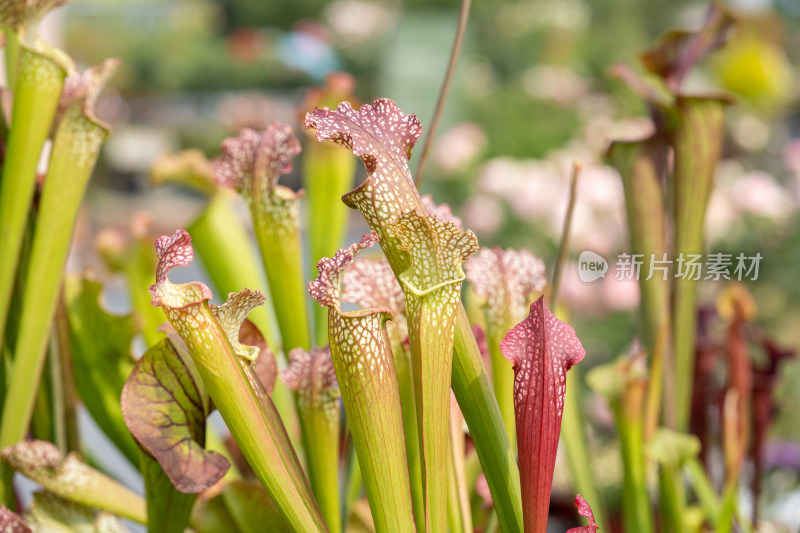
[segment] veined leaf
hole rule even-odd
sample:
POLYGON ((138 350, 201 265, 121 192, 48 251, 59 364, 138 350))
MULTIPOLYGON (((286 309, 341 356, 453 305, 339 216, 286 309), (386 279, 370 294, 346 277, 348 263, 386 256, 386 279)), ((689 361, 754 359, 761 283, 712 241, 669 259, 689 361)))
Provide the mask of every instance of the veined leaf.
POLYGON ((230 466, 226 458, 215 452, 209 452, 204 449, 206 420, 210 410, 209 399, 199 375, 188 353, 182 353, 174 347, 170 339, 164 339, 144 354, 136 363, 123 389, 121 400, 123 413, 127 426, 139 442, 161 465, 175 487, 184 493, 198 493, 213 485, 223 476, 230 466))
POLYGON ((261 132, 243 128, 238 137, 227 138, 222 145, 222 157, 214 164, 215 179, 222 185, 240 192, 250 207, 255 232, 260 247, 272 298, 276 308, 277 319, 282 338, 284 353, 297 346, 307 349, 310 347, 310 332, 304 280, 302 276, 302 259, 299 226, 299 195, 290 189, 277 183, 280 176, 291 171, 293 157, 300 152, 300 145, 289 126, 276 122, 261 132))
POLYGON ((403 433, 399 387, 388 337, 383 326, 391 316, 387 309, 375 308, 345 312, 341 310, 340 285, 345 270, 353 261, 358 252, 374 244, 378 237, 374 233, 363 236, 361 241, 337 252, 333 258, 322 258, 318 264, 319 276, 309 284, 309 294, 329 310, 328 321, 330 345, 333 362, 375 525, 377 532, 411 532, 415 531, 403 433))
POLYGON ((563 412, 567 371, 584 358, 585 352, 572 327, 558 320, 546 307, 543 296, 530 306, 530 315, 508 332, 501 344, 501 352, 513 363, 515 375, 514 395, 520 470, 524 511, 525 531, 531 533, 544 533, 547 528, 551 488, 563 412))
MULTIPOLYGON (((390 99, 378 99, 371 105, 364 105, 357 111, 347 102, 340 103, 336 110, 317 109, 306 115, 305 128, 316 128, 316 137, 319 142, 329 140, 346 147, 362 160, 369 174, 365 182, 342 198, 345 204, 360 211, 370 226, 380 236, 380 244, 397 278, 409 267, 409 258, 387 227, 394 218, 410 211, 425 213, 425 208, 411 178, 408 162, 412 149, 422 132, 416 115, 404 115, 390 99)), ((453 365, 452 385, 472 435, 490 487, 495 497, 501 527, 508 533, 522 530, 522 521, 517 470, 512 449, 502 423, 502 418, 466 314, 460 302, 456 318, 455 343, 456 355, 453 365)))
POLYGON ((389 224, 389 229, 410 259, 409 267, 399 277, 406 299, 406 314, 408 323, 421 455, 427 531, 441 531, 446 528, 448 443, 450 387, 455 321, 460 299, 461 283, 465 278, 461 263, 478 250, 477 240, 472 232, 462 232, 451 222, 442 222, 432 215, 426 217, 413 210, 402 215, 389 224))
POLYGON ((54 444, 43 441, 23 441, 0 451, 0 456, 16 470, 58 496, 88 506, 107 510, 141 523, 146 523, 146 512, 144 500, 139 496, 104 474, 89 466, 72 453, 64 457, 54 444))
POLYGON ((18 515, 0 504, 0 530, 9 533, 32 533, 30 526, 18 515))
POLYGON ((310 352, 298 347, 289 352, 289 365, 281 371, 281 380, 297 393, 303 440, 309 446, 305 449, 307 466, 310 483, 331 532, 341 532, 341 507, 339 493, 339 392, 334 367, 329 348, 312 348, 310 352))
POLYGON ((173 235, 160 237, 155 244, 159 262, 156 272, 157 283, 150 287, 154 305, 159 305, 186 344, 206 388, 245 456, 277 507, 295 529, 309 532, 326 530, 320 512, 284 427, 272 402, 248 362, 256 356, 257 348, 240 344, 239 337, 241 322, 252 307, 263 303, 263 296, 256 291, 245 290, 230 295, 224 306, 210 306, 211 292, 203 283, 172 284, 166 277, 171 268, 187 265, 193 258, 190 236, 183 229, 173 235))

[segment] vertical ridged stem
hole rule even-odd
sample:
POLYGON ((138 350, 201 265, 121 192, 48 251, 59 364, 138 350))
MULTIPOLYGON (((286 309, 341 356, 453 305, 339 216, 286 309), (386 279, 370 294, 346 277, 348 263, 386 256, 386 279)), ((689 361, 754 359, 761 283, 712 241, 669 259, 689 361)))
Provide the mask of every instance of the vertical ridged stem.
POLYGON ((508 437, 498 403, 494 395, 491 382, 487 374, 465 310, 461 304, 457 310, 454 340, 455 349, 451 385, 469 429, 492 495, 501 529, 506 533, 521 532, 523 528, 520 480, 515 454, 508 437))
POLYGON ((301 406, 300 412, 301 424, 308 475, 311 486, 329 529, 330 533, 340 533, 342 529, 342 522, 339 492, 339 477, 338 473, 339 463, 339 423, 338 416, 334 421, 324 409, 314 408, 303 409, 301 406))
POLYGON ((652 533, 654 530, 652 514, 647 487, 644 442, 644 438, 641 408, 642 401, 641 394, 643 393, 638 384, 628 385, 628 390, 622 400, 622 404, 615 407, 623 462, 623 521, 626 531, 635 531, 639 533, 652 533))
POLYGON ((443 315, 442 310, 452 306, 447 300, 451 289, 440 289, 421 298, 406 291, 406 312, 409 324, 412 370, 417 411, 417 422, 420 441, 420 452, 423 468, 422 473, 425 502, 425 531, 445 531, 447 520, 447 481, 448 435, 450 406, 449 397, 453 347, 452 332, 442 331, 444 325, 453 323, 453 316, 443 315))
POLYGON ((331 353, 360 468, 377 532, 414 532, 415 529, 406 459, 399 388, 384 323, 388 316, 382 312, 360 312, 348 314, 330 308, 328 318, 331 353))
MULTIPOLYGON (((339 199, 351 189, 355 172, 355 160, 348 151, 338 146, 316 143, 311 143, 307 146, 303 161, 304 186, 308 202, 309 240, 309 272, 315 272, 316 262, 323 257, 332 257, 341 246, 345 238, 350 210, 339 199)), ((313 305, 315 344, 322 346, 328 344, 327 321, 327 309, 313 305)))
POLYGON ((27 48, 22 48, 19 53, 17 82, 14 87, 14 101, 12 113, 12 120, 0 182, 0 279, 0 339, 4 338, 6 321, 14 285, 14 280, 27 219, 34 192, 37 166, 42 147, 50 130, 60 96, 66 71, 57 61, 27 48))
MULTIPOLYGON (((727 101, 719 99, 682 97, 677 99, 676 125, 672 133, 675 162, 673 194, 674 254, 701 254, 703 250, 703 233, 705 214, 712 186, 715 168, 721 153, 724 129, 724 108, 727 101)), ((694 366, 696 315, 696 280, 677 277, 673 281, 672 302, 673 345, 675 368, 675 399, 677 415, 677 429, 684 430, 688 427, 694 366)))
POLYGON ((419 438, 415 402, 415 397, 410 356, 400 342, 393 344, 394 360, 397 374, 402 411, 405 443, 412 497, 412 505, 418 528, 424 529, 424 493, 422 481, 422 469, 419 445, 419 438))
POLYGON ((205 386, 236 441, 275 505, 297 531, 322 532, 327 530, 311 490, 275 406, 263 390, 255 390, 224 332, 211 313, 207 303, 202 302, 190 325, 179 312, 165 307, 168 317, 178 331, 192 332, 182 336, 187 345, 205 386))
MULTIPOLYGON (((258 266, 259 259, 251 244, 251 240, 233 208, 234 193, 219 187, 211 196, 205 209, 188 229, 192 236, 196 251, 207 270, 217 292, 224 294, 236 291, 242 287, 263 290, 266 286, 264 277, 258 266)), ((266 292, 267 304, 252 310, 248 318, 257 326, 273 353, 278 353, 280 348, 274 316, 270 316, 271 302, 266 292)))
MULTIPOLYGON (((14 400, 5 402, 0 430, 0 447, 11 445, 24 438, 29 424, 39 377, 42 371, 48 338, 57 303, 63 268, 66 262, 77 212, 101 146, 107 134, 105 128, 83 116, 79 106, 72 106, 62 119, 56 133, 35 231, 22 304, 19 331, 15 348, 15 365, 7 398, 14 400)), ((25 76, 21 68, 20 81, 25 76)))
POLYGON ((304 277, 302 267, 302 249, 299 228, 287 229, 275 229, 282 221, 269 220, 269 216, 254 210, 253 215, 255 231, 268 281, 269 287, 282 340, 284 354, 296 346, 308 350, 311 343, 304 277))
POLYGON ((512 320, 505 320, 503 326, 499 328, 489 327, 487 338, 492 368, 492 380, 495 393, 510 441, 514 447, 516 440, 516 432, 513 394, 514 375, 511 363, 501 354, 499 346, 506 332, 515 325, 512 320))

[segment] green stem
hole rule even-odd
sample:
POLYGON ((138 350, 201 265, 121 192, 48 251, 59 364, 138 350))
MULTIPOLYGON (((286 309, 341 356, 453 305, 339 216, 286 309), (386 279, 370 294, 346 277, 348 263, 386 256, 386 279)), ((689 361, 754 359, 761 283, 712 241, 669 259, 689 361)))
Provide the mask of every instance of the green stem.
MULTIPOLYGON (((183 337, 201 376, 204 384, 248 462, 267 491, 277 508, 297 531, 310 532, 328 531, 282 422, 273 403, 263 390, 257 391, 251 386, 251 382, 220 325, 213 316, 207 302, 203 301, 196 316, 202 315, 205 328, 202 335, 189 333, 183 337)), ((177 311, 165 307, 168 317, 179 332, 188 328, 183 319, 177 311)))
POLYGON ((659 497, 661 505, 661 531, 667 531, 677 533, 683 533, 687 531, 684 518, 686 504, 686 495, 680 470, 675 468, 662 467, 659 477, 659 497))
MULTIPOLYGON (((258 265, 258 257, 253 248, 251 240, 233 208, 232 202, 236 195, 231 190, 219 187, 211 196, 208 204, 203 212, 189 227, 197 253, 207 270, 217 293, 226 294, 237 291, 241 286, 261 290, 268 299, 265 305, 253 309, 248 317, 257 327, 264 337, 268 346, 277 357, 280 350, 273 306, 269 299, 264 276, 258 265)), ((290 434, 294 437, 299 434, 296 405, 291 391, 278 379, 272 394, 273 401, 290 434)), ((142 302, 152 309, 148 301, 142 302)))
POLYGON ((581 409, 581 394, 582 388, 579 379, 579 374, 574 367, 567 375, 566 390, 562 420, 561 434, 570 471, 570 475, 575 489, 589 504, 594 514, 595 521, 602 531, 609 531, 607 524, 605 503, 597 489, 585 431, 585 423, 581 409))
POLYGON ((465 438, 463 430, 463 417, 457 406, 451 400, 450 435, 450 459, 448 469, 448 522, 453 523, 456 527, 451 526, 451 531, 455 533, 459 532, 468 533, 473 532, 472 519, 469 498, 469 486, 467 482, 465 447, 465 438), (449 517, 451 513, 455 513, 453 520, 449 517))
POLYGON ((18 62, 19 74, 15 88, 15 95, 12 114, 13 123, 9 135, 0 183, 0 255, 3 259, 0 263, 0 339, 4 338, 6 324, 20 250, 35 186, 37 164, 43 144, 50 130, 67 71, 60 62, 23 46, 18 62))
POLYGON ((401 343, 394 343, 392 347, 398 380, 403 420, 404 433, 414 515, 417 519, 417 530, 424 530, 424 494, 422 480, 422 468, 419 450, 419 440, 415 402, 414 388, 411 367, 410 355, 401 343))
POLYGON ((457 312, 454 340, 455 352, 453 365, 451 385, 467 424, 490 489, 502 531, 506 533, 515 533, 523 531, 521 492, 519 474, 515 454, 508 437, 498 403, 495 397, 465 310, 461 304, 457 312))
MULTIPOLYGON (((354 177, 356 161, 348 151, 338 146, 312 142, 307 145, 303 161, 303 174, 308 206, 309 228, 308 233, 310 257, 308 258, 309 272, 315 273, 317 261, 323 257, 332 257, 344 242, 350 210, 338 200, 351 189, 354 177)), ((327 314, 326 308, 314 305, 315 341, 318 346, 328 345, 327 314)))
POLYGON ((157 461, 143 451, 140 451, 140 469, 144 482, 147 513, 147 533, 181 533, 185 530, 193 504, 197 498, 197 494, 188 494, 177 491, 157 461))
POLYGON ((515 326, 507 321, 497 332, 490 326, 488 333, 488 343, 492 369, 492 379, 494 390, 511 444, 516 447, 516 429, 513 388, 514 384, 514 374, 512 365, 500 351, 500 343, 508 330, 515 326))
POLYGON ((733 524, 737 509, 736 498, 737 483, 728 482, 725 487, 722 497, 720 510, 715 528, 715 533, 730 533, 733 529, 733 524))
POLYGON ((654 529, 652 521, 652 515, 647 488, 643 433, 643 426, 640 417, 630 417, 621 412, 625 407, 617 407, 618 416, 617 416, 623 462, 623 520, 626 531, 634 531, 638 533, 652 533, 654 529))
MULTIPOLYGON (((703 250, 703 230, 706 209, 712 187, 714 172, 721 153, 724 130, 724 111, 727 101, 719 99, 692 97, 679 97, 676 101, 675 127, 672 140, 675 156, 673 188, 674 254, 701 254, 703 250)), ((672 316, 675 371, 675 399, 677 415, 677 428, 682 431, 688 428, 694 368, 696 322, 696 280, 686 276, 679 276, 674 279, 672 296, 673 300, 672 316)))
POLYGON ((299 228, 295 227, 293 231, 274 231, 276 224, 268 221, 254 209, 253 212, 255 231, 259 245, 279 328, 281 334, 283 351, 286 353, 293 348, 298 347, 308 350, 310 346, 310 334, 305 283, 302 267, 302 252, 299 228))
MULTIPOLYGON (((83 115, 80 106, 74 105, 69 108, 59 125, 55 138, 35 231, 21 309, 21 315, 15 351, 15 365, 7 398, 14 400, 4 405, 2 421, 0 425, 0 447, 9 446, 24 438, 29 424, 38 382, 42 371, 48 338, 57 303, 63 268, 66 262, 77 212, 101 146, 107 134, 107 130, 83 115)), ((21 68, 20 81, 25 77, 21 68)))
POLYGON ((300 416, 304 447, 310 484, 321 510, 324 519, 331 533, 341 533, 342 529, 341 502, 340 504, 338 467, 339 453, 339 422, 338 417, 333 421, 329 413, 325 413, 325 408, 317 408, 311 407, 307 409, 300 408, 300 416))
POLYGON ((9 87, 14 87, 16 83, 17 77, 18 62, 20 49, 19 34, 9 25, 5 24, 2 28, 5 39, 4 48, 5 54, 6 76, 7 83, 9 87))
POLYGON ((712 528, 716 528, 718 522, 719 512, 719 505, 717 495, 709 478, 703 466, 697 458, 694 457, 687 460, 685 464, 686 471, 694 491, 703 510, 706 520, 712 528))
POLYGON ((218 187, 210 197, 209 202, 199 217, 193 221, 188 230, 192 237, 195 248, 206 269, 217 292, 224 295, 236 291, 243 286, 260 290, 268 299, 265 305, 252 310, 248 317, 257 327, 264 337, 269 348, 276 354, 280 351, 274 314, 269 311, 273 308, 266 290, 266 281, 262 272, 258 265, 258 257, 253 248, 251 240, 236 213, 232 203, 237 195, 229 189, 218 187))

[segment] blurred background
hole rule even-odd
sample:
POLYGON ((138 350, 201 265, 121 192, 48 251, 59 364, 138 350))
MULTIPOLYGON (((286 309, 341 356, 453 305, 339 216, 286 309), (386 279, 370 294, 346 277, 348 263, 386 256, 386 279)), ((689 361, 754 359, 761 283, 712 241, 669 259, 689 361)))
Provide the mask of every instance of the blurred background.
MULTIPOLYGON (((405 113, 416 112, 425 129, 429 125, 450 52, 460 3, 452 0, 268 0, 75 0, 46 19, 46 34, 76 59, 82 68, 116 55, 124 64, 100 102, 98 114, 113 125, 79 223, 81 235, 69 268, 102 268, 91 248, 94 235, 106 227, 128 229, 139 212, 149 212, 153 233, 168 233, 188 224, 202 208, 205 199, 177 187, 153 187, 148 179, 151 165, 161 155, 196 146, 212 158, 218 154, 221 140, 244 127, 261 127, 276 120, 289 122, 300 136, 306 93, 334 71, 348 72, 356 79, 355 96, 363 103, 380 96, 394 99, 405 113)), ((570 168, 576 159, 583 163, 563 297, 592 366, 626 352, 636 334, 637 283, 615 280, 613 259, 628 249, 623 192, 619 174, 603 161, 610 139, 637 138, 651 129, 645 106, 622 84, 606 72, 616 62, 634 63, 665 29, 699 27, 709 5, 685 0, 552 0, 500 1, 474 0, 462 55, 421 192, 450 204, 483 244, 530 249, 552 267, 567 204, 570 168), (594 250, 612 263, 605 278, 589 284, 579 281, 575 261, 582 250, 594 250)), ((726 90, 738 99, 729 112, 725 152, 718 171, 706 223, 708 251, 762 256, 757 280, 746 283, 758 310, 754 323, 773 342, 791 352, 800 347, 800 111, 800 3, 796 0, 738 0, 725 3, 740 19, 729 46, 713 54, 688 80, 687 90, 726 90)), ((800 363, 784 363, 773 397, 780 413, 771 435, 777 459, 790 466, 769 477, 765 489, 773 493, 765 513, 799 524, 800 493, 786 490, 798 486, 800 427, 800 363)), ((705 282, 701 289, 701 305, 713 308, 725 282, 705 282)), ((283 183, 300 188, 301 160, 283 183)), ((353 235, 365 229, 357 212, 350 221, 353 235)), ((124 296, 108 302, 120 312, 126 308, 124 296)), ((410 167, 417 164, 420 144, 410 167)))

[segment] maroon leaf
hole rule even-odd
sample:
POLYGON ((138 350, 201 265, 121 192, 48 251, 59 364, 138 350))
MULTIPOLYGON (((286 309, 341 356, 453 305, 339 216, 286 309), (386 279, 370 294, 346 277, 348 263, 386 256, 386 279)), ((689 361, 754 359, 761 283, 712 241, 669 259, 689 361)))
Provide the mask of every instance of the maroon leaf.
POLYGON ((569 529, 566 533, 594 533, 600 530, 595 521, 592 510, 589 505, 579 493, 575 499, 575 505, 577 506, 579 515, 589 518, 589 524, 586 526, 578 527, 569 529))
POLYGON ((677 31, 667 32, 655 46, 641 56, 641 61, 648 70, 664 79, 668 86, 673 92, 677 92, 684 78, 690 69, 706 55, 723 44, 727 34, 734 22, 730 14, 716 4, 712 5, 702 27, 697 32, 677 31))
POLYGON ((0 506, 0 531, 7 533, 32 533, 32 529, 23 520, 20 516, 1 505, 0 506))
POLYGON ((199 493, 219 481, 230 466, 225 456, 204 450, 206 420, 209 410, 209 399, 198 373, 190 357, 182 351, 176 350, 169 338, 164 340, 146 352, 136 364, 123 389, 121 399, 123 415, 127 426, 136 439, 159 463, 178 491, 189 493, 199 493))
POLYGON ((501 344, 501 351, 513 364, 515 374, 514 397, 525 532, 542 533, 546 531, 551 488, 564 404, 567 371, 584 358, 585 351, 571 326, 557 319, 546 307, 545 301, 543 296, 531 305, 529 316, 508 332, 501 344))

